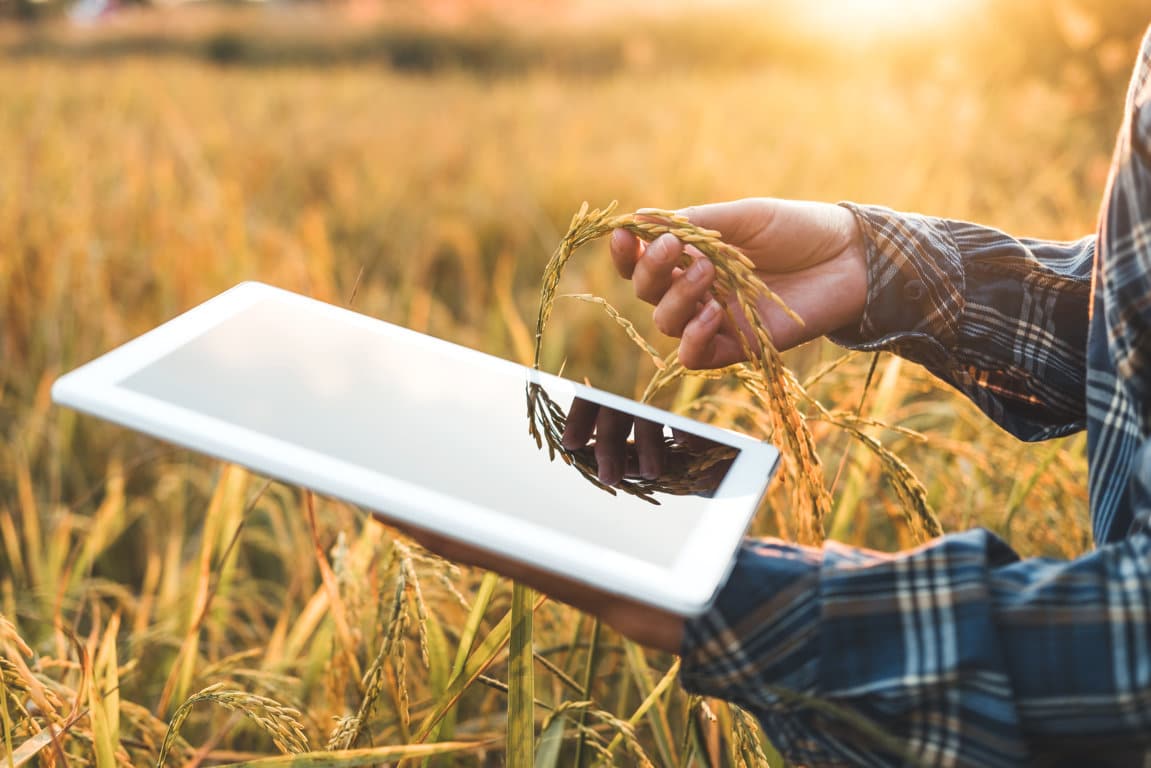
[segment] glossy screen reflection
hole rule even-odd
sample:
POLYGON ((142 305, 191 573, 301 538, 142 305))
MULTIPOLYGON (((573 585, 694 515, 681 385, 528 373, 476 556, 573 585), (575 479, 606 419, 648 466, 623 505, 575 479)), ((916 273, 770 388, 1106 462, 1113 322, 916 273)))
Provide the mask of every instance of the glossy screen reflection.
MULTIPOLYGON (((704 512, 707 500, 701 496, 654 493, 658 506, 627 493, 608 494, 557 457, 553 462, 529 435, 525 413, 526 371, 477 354, 451 355, 442 345, 426 345, 409 333, 394 336, 368 324, 354 324, 271 297, 258 302, 120 382, 121 387, 381 474, 393 476, 501 513, 515 526, 516 519, 535 522, 596 545, 660 566, 671 566, 704 512)), ((570 407, 570 396, 551 390, 548 397, 560 410, 570 407)))

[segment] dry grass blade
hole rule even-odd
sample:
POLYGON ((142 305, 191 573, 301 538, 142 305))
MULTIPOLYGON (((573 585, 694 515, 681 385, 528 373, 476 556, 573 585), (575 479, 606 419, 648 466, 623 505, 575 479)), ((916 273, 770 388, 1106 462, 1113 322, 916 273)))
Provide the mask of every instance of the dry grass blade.
POLYGON ((162 768, 181 727, 191 712, 194 705, 200 702, 212 702, 232 711, 241 713, 270 736, 275 744, 282 752, 296 754, 307 752, 309 747, 307 738, 299 720, 300 714, 297 710, 284 706, 269 698, 241 691, 227 689, 221 684, 214 684, 189 697, 174 713, 157 759, 157 768, 162 768))
POLYGON ((640 349, 648 354, 656 368, 662 371, 666 368, 667 364, 656 349, 640 334, 632 323, 620 314, 618 310, 603 298, 590 294, 564 294, 561 298, 568 298, 601 306, 605 313, 624 330, 627 335, 640 349))

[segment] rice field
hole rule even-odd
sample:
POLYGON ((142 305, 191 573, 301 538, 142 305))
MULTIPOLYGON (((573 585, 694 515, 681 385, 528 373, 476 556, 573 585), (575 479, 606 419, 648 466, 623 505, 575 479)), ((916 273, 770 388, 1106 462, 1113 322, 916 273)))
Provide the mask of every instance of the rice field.
MULTIPOLYGON (((0 59, 0 751, 9 765, 491 766, 616 764, 669 766, 778 765, 769 740, 748 716, 720 702, 689 697, 677 687, 675 658, 646 651, 579 613, 486 573, 443 561, 351 507, 51 406, 48 389, 56 376, 243 279, 265 281, 530 365, 544 267, 579 205, 665 208, 752 195, 869 202, 996 225, 1016 235, 1071 239, 1092 231, 1119 109, 1071 75, 994 82, 940 60, 927 77, 880 65, 834 72, 771 65, 664 72, 637 65, 591 76, 542 69, 489 78, 452 70, 413 76, 374 66, 222 68, 193 59, 128 56, 78 62, 48 57, 0 59)), ((752 532, 896 549, 919 541, 889 457, 905 466, 944 531, 986 525, 1027 555, 1073 556, 1089 548, 1083 435, 1034 446, 1016 442, 911 363, 812 344, 782 356, 814 401, 797 401, 820 462, 793 460, 770 494, 752 532), (797 483, 814 472, 828 500, 823 530, 809 531, 792 501, 797 483)), ((599 303, 557 298, 540 355, 542 368, 638 398, 659 370, 599 303)), ((784 443, 783 426, 739 382, 687 378, 662 391, 660 404, 784 443)), ((674 349, 613 270, 602 243, 586 245, 567 264, 558 292, 602 297, 664 356, 674 349)))

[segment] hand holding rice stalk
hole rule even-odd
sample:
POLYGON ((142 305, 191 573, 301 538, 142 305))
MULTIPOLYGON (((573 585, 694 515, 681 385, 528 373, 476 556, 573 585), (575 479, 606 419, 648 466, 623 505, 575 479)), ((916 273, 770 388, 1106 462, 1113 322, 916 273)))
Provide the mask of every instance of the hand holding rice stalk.
MULTIPOLYGON (((698 344, 699 325, 659 323, 660 300, 667 283, 652 294, 651 279, 636 266, 637 293, 657 306, 657 326, 684 339, 678 354, 665 361, 618 312, 597 297, 576 297, 599 303, 653 359, 657 369, 644 398, 687 375, 732 375, 767 419, 767 435, 783 447, 785 474, 791 481, 793 509, 799 520, 798 539, 809 544, 822 540, 832 499, 824 483, 820 459, 807 420, 812 417, 839 425, 882 459, 881 464, 902 502, 909 526, 919 540, 942 532, 928 506, 922 485, 898 459, 861 429, 857 419, 828 411, 811 396, 782 362, 774 338, 779 337, 789 346, 836 329, 851 315, 853 301, 862 306, 867 274, 855 265, 855 274, 835 270, 827 233, 843 229, 830 216, 851 214, 834 206, 776 201, 746 201, 694 210, 738 215, 729 228, 737 230, 752 213, 761 217, 747 240, 762 251, 782 251, 789 256, 771 282, 788 288, 809 323, 763 281, 764 268, 721 237, 721 232, 698 225, 680 213, 650 208, 631 214, 615 214, 615 203, 600 211, 581 207, 545 269, 537 324, 535 366, 539 367, 543 333, 552 310, 563 269, 577 247, 616 230, 624 230, 649 244, 667 234, 683 245, 675 255, 677 268, 685 270, 697 259, 705 259, 715 271, 709 288, 723 317, 718 334, 714 319, 705 347, 698 344), (849 298, 839 301, 836 289, 852 279, 856 285, 842 292, 849 298), (698 372, 688 370, 684 358, 694 366, 720 369, 698 372), (801 401, 812 411, 807 418, 797 407, 801 401), (774 214, 763 218, 765 208, 774 214)), ((538 387, 528 387, 529 426, 534 437, 595 482, 596 468, 590 453, 565 451, 560 441, 565 416, 538 387)), ((681 493, 716 457, 696 455, 679 447, 681 454, 656 481, 624 480, 618 490, 648 497, 654 491, 681 493)), ((631 268, 614 253, 620 273, 631 278, 631 268)))

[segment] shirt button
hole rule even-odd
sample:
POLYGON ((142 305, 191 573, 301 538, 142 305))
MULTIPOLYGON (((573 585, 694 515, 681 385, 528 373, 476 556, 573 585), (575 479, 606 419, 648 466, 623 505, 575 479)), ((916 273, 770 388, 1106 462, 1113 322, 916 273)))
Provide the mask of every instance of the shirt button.
POLYGON ((904 297, 910 301, 920 301, 925 297, 927 290, 925 285, 922 281, 916 280, 910 280, 905 284, 903 289, 904 297))

